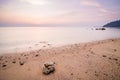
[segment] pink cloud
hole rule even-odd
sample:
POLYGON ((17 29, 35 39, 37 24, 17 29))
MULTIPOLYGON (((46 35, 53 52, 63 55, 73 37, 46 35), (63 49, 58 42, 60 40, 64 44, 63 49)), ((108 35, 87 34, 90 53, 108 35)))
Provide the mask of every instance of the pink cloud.
POLYGON ((83 0, 85 1, 81 1, 80 4, 84 6, 88 6, 95 7, 100 7, 101 5, 97 2, 93 0, 83 0))

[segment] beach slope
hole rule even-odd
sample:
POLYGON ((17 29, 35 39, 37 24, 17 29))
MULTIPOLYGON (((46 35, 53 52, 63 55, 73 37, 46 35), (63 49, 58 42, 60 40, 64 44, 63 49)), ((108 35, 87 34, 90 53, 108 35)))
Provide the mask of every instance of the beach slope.
POLYGON ((108 39, 110 40, 105 40, 92 42, 75 44, 71 45, 68 45, 60 47, 56 47, 48 49, 43 49, 33 51, 25 52, 18 54, 5 54, 0 56, 0 80, 120 80, 120 39, 108 39), (44 75, 42 72, 43 64, 47 62, 55 62, 55 71, 52 73, 48 75, 44 75))

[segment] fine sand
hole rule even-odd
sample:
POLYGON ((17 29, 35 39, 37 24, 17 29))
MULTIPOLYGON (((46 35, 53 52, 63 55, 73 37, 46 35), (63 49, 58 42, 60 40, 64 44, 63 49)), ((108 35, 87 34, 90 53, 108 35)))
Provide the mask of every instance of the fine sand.
POLYGON ((56 47, 48 49, 41 49, 33 51, 25 52, 18 54, 5 54, 0 56, 0 80, 120 80, 120 39, 111 39, 107 40, 93 42, 76 44, 59 47, 56 47), (55 72, 52 73, 48 75, 44 75, 42 72, 42 68, 45 62, 51 62, 51 61, 55 62, 55 72))

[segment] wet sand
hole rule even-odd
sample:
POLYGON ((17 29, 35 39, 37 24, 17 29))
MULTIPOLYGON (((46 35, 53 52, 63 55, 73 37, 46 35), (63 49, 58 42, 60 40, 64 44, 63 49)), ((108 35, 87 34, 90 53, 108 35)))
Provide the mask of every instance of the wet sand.
POLYGON ((23 52, 18 54, 12 53, 14 54, 5 54, 0 56, 0 80, 120 80, 120 39, 108 39, 110 40, 95 41, 97 42, 82 43, 70 45, 68 45, 60 47, 55 47, 48 49, 41 49, 33 51, 23 52), (55 72, 52 73, 48 75, 44 75, 42 72, 42 68, 45 62, 49 62, 51 61, 55 62, 55 72))

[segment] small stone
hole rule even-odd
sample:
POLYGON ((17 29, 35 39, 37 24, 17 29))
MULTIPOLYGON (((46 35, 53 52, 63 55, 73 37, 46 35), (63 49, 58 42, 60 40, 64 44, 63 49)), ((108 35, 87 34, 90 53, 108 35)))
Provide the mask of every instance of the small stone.
POLYGON ((91 54, 95 54, 92 50, 91 53, 91 54))
POLYGON ((2 67, 6 67, 8 65, 3 64, 5 65, 2 65, 2 67))
POLYGON ((73 75, 73 73, 70 74, 73 75))
POLYGON ((118 61, 118 59, 117 58, 113 58, 113 60, 118 61))
POLYGON ((114 53, 115 52, 118 50, 114 49, 114 53))
POLYGON ((96 74, 94 75, 97 77, 100 75, 96 74))
POLYGON ((108 57, 106 55, 102 55, 104 57, 108 57))
POLYGON ((84 72, 87 74, 88 72, 89 71, 84 72))
POLYGON ((39 54, 36 54, 35 57, 39 56, 39 54))
POLYGON ((16 63, 16 61, 11 62, 14 63, 16 63))
POLYGON ((111 60, 111 57, 108 58, 111 60))
POLYGON ((108 74, 104 73, 105 76, 108 76, 108 74))
POLYGON ((21 65, 24 65, 24 61, 19 61, 20 66, 21 65))
POLYGON ((114 41, 113 39, 112 41, 114 41))

